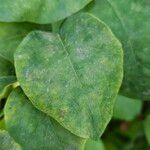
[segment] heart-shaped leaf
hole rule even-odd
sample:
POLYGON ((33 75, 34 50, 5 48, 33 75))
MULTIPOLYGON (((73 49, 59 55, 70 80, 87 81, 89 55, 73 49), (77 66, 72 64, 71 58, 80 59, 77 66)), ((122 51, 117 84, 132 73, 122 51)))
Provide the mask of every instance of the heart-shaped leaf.
POLYGON ((50 23, 55 22, 59 20, 63 19, 68 16, 78 11, 83 8, 86 4, 87 4, 92 0, 24 0, 26 1, 18 0, 0 0, 0 21, 7 22, 22 22, 26 21, 38 23, 50 23))
MULTIPOLYGON (((0 22, 0 56, 4 56, 2 57, 12 62, 14 61, 14 52, 22 40, 30 31, 35 30, 40 30, 49 31, 51 30, 51 26, 49 25, 39 25, 28 23, 4 23, 0 22)), ((0 9, 1 7, 1 0, 0 2, 0 9)), ((0 62, 2 61, 0 57, 0 62)), ((1 12, 1 8, 0 10, 1 12)), ((1 65, 0 67, 1 69, 1 65)), ((1 70, 0 72, 1 74, 1 70)), ((3 70, 2 72, 4 72, 3 70)), ((3 66, 3 63, 2 64, 3 66)))
POLYGON ((11 136, 22 146, 24 150, 42 150, 40 149, 47 150, 82 150, 85 142, 85 140, 81 138, 74 135, 60 125, 50 117, 35 108, 28 99, 20 88, 16 88, 10 95, 6 103, 5 111, 5 119, 6 127, 8 130, 11 136))
POLYGON ((121 89, 121 93, 134 98, 150 100, 150 0, 95 0, 92 4, 87 7, 88 11, 96 16, 100 19, 104 21, 112 30, 118 38, 119 38, 123 45, 125 55, 124 56, 124 79, 123 84, 121 89))
POLYGON ((17 77, 21 86, 28 97, 36 107, 54 118, 67 129, 73 133, 81 137, 98 139, 103 132, 112 115, 113 105, 122 80, 122 48, 120 42, 115 37, 106 25, 96 18, 86 13, 81 13, 73 16, 63 23, 61 30, 60 36, 54 33, 38 32, 32 32, 25 38, 18 48, 15 54, 15 64, 17 77))
POLYGON ((4 130, 0 130, 0 150, 21 150, 21 148, 14 140, 9 134, 8 132, 4 130))

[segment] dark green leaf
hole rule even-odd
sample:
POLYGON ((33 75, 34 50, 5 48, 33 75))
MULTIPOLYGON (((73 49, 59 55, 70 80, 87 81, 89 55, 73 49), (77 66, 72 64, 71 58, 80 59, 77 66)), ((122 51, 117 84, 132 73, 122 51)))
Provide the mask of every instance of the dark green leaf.
POLYGON ((78 11, 83 8, 86 4, 87 4, 92 0, 24 0, 26 1, 18 0, 0 0, 0 21, 7 22, 22 22, 26 21, 38 23, 50 23, 55 22, 58 20, 63 19, 68 16, 78 11))
MULTIPOLYGON (((30 31, 35 30, 45 30, 49 31, 51 30, 51 26, 49 25, 39 25, 27 23, 2 23, 1 21, 0 26, 0 56, 3 56, 3 58, 7 59, 12 62, 13 62, 14 58, 14 52, 22 40, 30 31)), ((1 63, 1 57, 0 60, 0 65, 2 64, 3 66, 3 63, 1 63)), ((1 1, 2 0, 0 0, 0 5, 1 3, 1 1)), ((0 7, 1 8, 1 4, 0 6, 0 7)), ((12 2, 11 0, 10 2, 12 2)), ((2 10, 0 9, 0 11, 2 10)), ((1 65, 0 67, 1 69, 1 65)), ((0 72, 1 74, 1 70, 0 72)), ((2 72, 4 72, 3 70, 2 72)))
POLYGON ((147 140, 150 146, 150 115, 148 116, 147 117, 144 122, 144 129, 147 140))
POLYGON ((85 142, 85 140, 81 138, 74 135, 67 130, 62 127, 58 123, 48 116, 35 108, 24 94, 22 90, 19 87, 12 92, 8 98, 5 109, 4 113, 5 115, 5 119, 6 127, 8 130, 11 136, 22 146, 24 150, 77 150, 82 150, 85 142))
POLYGON ((142 107, 142 101, 133 99, 119 95, 118 94, 114 108, 114 112, 113 116, 114 118, 123 120, 130 121, 134 119, 135 119, 135 117, 139 115, 141 111, 142 107))
POLYGON ((96 18, 87 13, 82 13, 70 17, 63 25, 61 29, 61 37, 58 35, 53 33, 39 32, 32 32, 26 37, 18 48, 15 54, 15 62, 17 77, 25 93, 36 107, 56 119, 60 124, 73 133, 81 137, 98 139, 103 132, 111 117, 114 103, 122 78, 122 50, 121 45, 106 25, 96 18))
POLYGON ((103 142, 100 140, 99 141, 87 140, 85 144, 85 146, 84 150, 105 150, 103 142))
POLYGON ((16 80, 16 77, 14 76, 4 76, 0 77, 0 99, 5 98, 7 98, 8 94, 9 95, 13 88, 15 88, 14 82, 15 84, 16 80))
POLYGON ((11 138, 8 132, 4 130, 0 130, 0 150, 21 150, 21 147, 14 141, 12 137, 11 138))
POLYGON ((124 60, 124 79, 121 91, 124 94, 134 98, 150 100, 150 0, 95 0, 88 8, 89 12, 90 12, 95 15, 102 20, 108 25, 109 25, 112 30, 118 38, 119 38, 123 45, 125 55, 124 60))
POLYGON ((0 78, 1 76, 14 75, 14 67, 12 63, 4 58, 3 55, 2 57, 0 53, 0 78))

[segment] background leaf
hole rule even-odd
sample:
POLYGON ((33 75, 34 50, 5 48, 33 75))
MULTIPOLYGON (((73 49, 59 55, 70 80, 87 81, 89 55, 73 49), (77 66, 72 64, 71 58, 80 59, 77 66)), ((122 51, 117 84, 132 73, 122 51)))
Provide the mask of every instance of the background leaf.
POLYGON ((12 137, 11 138, 8 132, 4 130, 0 130, 0 150, 21 150, 21 147, 14 141, 12 137))
POLYGON ((89 139, 89 140, 86 141, 84 150, 105 150, 103 143, 101 140, 97 141, 94 141, 89 139))
POLYGON ((150 1, 148 0, 119 0, 121 1, 115 0, 95 0, 92 4, 87 7, 87 10, 91 13, 95 15, 100 19, 104 21, 112 30, 118 38, 119 38, 123 45, 124 53, 124 79, 121 90, 121 93, 130 97, 141 99, 150 100, 150 44, 150 27, 149 29, 150 21, 150 1))
MULTIPOLYGON (((30 31, 35 30, 40 30, 49 31, 51 30, 51 26, 49 25, 40 25, 28 23, 4 23, 0 22, 0 56, 2 56, 9 61, 13 62, 14 60, 14 51, 15 51, 17 47, 23 39, 30 31)), ((0 60, 0 66, 1 64, 3 65, 5 63, 1 63, 1 57, 0 60)), ((0 0, 0 4, 1 2, 1 0, 0 0)), ((11 1, 9 2, 14 2, 12 1, 11 1)), ((9 65, 11 66, 10 63, 9 65)), ((1 65, 0 67, 1 69, 1 65)), ((4 72, 3 70, 2 72, 4 72)), ((1 8, 1 5, 0 7, 1 8)), ((1 12, 1 9, 0 10, 1 12)), ((8 67, 9 69, 9 66, 8 67)))
POLYGON ((4 76, 0 77, 0 100, 3 98, 7 98, 10 93, 14 87, 13 86, 13 85, 16 81, 16 77, 14 76, 4 76))
POLYGON ((43 0, 24 0, 26 1, 18 0, 0 0, 0 21, 7 22, 22 22, 26 21, 38 23, 50 23, 55 22, 59 20, 63 19, 68 16, 78 11, 83 8, 86 4, 87 4, 92 0, 43 0))
POLYGON ((106 25, 96 18, 86 13, 80 13, 69 18, 63 25, 61 29, 61 39, 57 34, 42 32, 32 32, 25 38, 18 48, 15 54, 15 66, 18 80, 25 93, 36 107, 56 119, 60 124, 73 133, 81 137, 87 138, 90 137, 97 140, 103 132, 112 115, 112 112, 115 99, 122 80, 122 49, 121 45, 106 25))
POLYGON ((130 121, 134 119, 141 113, 142 107, 142 102, 139 100, 137 100, 126 97, 119 95, 118 95, 115 103, 113 116, 114 118, 123 120, 130 121))
POLYGON ((14 75, 15 73, 13 64, 9 61, 4 58, 0 55, 0 76, 14 75))
POLYGON ((51 118, 45 114, 34 108, 31 103, 20 88, 17 88, 12 92, 8 98, 5 109, 4 114, 5 112, 5 119, 6 127, 8 130, 11 136, 22 146, 24 150, 40 150, 42 149, 47 150, 45 149, 54 150, 82 150, 85 142, 85 140, 72 134, 61 126, 55 121, 51 118))
POLYGON ((113 119, 107 127, 107 128, 101 139, 102 139, 103 142, 106 149, 107 150, 143 150, 149 150, 150 148, 150 147, 147 142, 145 138, 142 123, 142 118, 138 117, 140 118, 137 118, 133 121, 128 122, 124 121, 120 121, 116 120, 113 119))
POLYGON ((150 115, 148 115, 144 122, 144 129, 147 140, 150 146, 150 115))

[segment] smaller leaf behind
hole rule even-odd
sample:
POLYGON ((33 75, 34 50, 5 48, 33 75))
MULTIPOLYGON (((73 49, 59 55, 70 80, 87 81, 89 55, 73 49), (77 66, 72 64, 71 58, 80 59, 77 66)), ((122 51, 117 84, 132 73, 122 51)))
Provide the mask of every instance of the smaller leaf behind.
POLYGON ((0 130, 0 150, 21 150, 21 148, 19 144, 15 142, 13 138, 10 136, 8 132, 4 130, 0 130))
MULTIPOLYGON (((1 55, 1 49, 0 52, 0 77, 3 76, 14 75, 15 73, 13 64, 8 60, 1 55)), ((1 43, 0 45, 1 47, 1 43)))
POLYGON ((150 146, 150 115, 148 115, 144 122, 144 129, 145 135, 150 146))
POLYGON ((16 77, 14 76, 3 76, 1 77, 0 78, 0 99, 7 98, 10 93, 11 92, 14 87, 15 89, 15 84, 14 84, 16 81, 16 77))
POLYGON ((103 144, 102 140, 94 141, 90 139, 86 141, 85 145, 84 150, 105 150, 104 144, 103 144))
POLYGON ((85 140, 82 138, 76 136, 71 133, 67 130, 65 129, 50 117, 35 108, 28 99, 20 88, 16 88, 10 95, 7 100, 5 110, 4 109, 6 127, 8 130, 11 136, 22 146, 24 150, 40 150, 42 149, 47 150, 45 149, 52 150, 82 150, 84 146, 85 140))
MULTIPOLYGON (((37 30, 50 31, 51 29, 51 25, 47 24, 48 25, 41 25, 30 23, 8 23, 0 22, 0 56, 4 56, 2 57, 13 63, 14 59, 14 53, 17 47, 25 36, 31 31, 33 30, 37 30)), ((2 60, 1 60, 2 58, 0 58, 0 64, 2 60)), ((1 69, 1 65, 0 67, 1 69)))
POLYGON ((140 114, 142 107, 142 101, 129 98, 124 96, 118 95, 116 101, 114 108, 114 112, 113 116, 115 119, 119 119, 123 120, 130 121, 134 119, 135 119, 136 116, 140 114))
POLYGON ((62 19, 67 18, 65 17, 69 16, 78 11, 88 4, 88 3, 93 0, 24 0, 26 1, 18 0, 0 0, 0 21, 7 22, 22 22, 26 21, 31 22, 44 24, 49 23, 55 22, 62 19))

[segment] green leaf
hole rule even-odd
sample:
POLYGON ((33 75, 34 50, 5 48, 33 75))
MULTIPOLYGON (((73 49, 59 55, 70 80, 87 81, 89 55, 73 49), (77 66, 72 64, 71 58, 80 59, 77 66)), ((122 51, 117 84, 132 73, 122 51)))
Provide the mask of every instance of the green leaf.
POLYGON ((28 35, 19 46, 15 54, 15 66, 18 80, 25 93, 31 101, 36 107, 54 118, 64 127, 73 133, 81 137, 98 139, 103 132, 111 117, 114 103, 122 78, 122 50, 121 45, 106 25, 96 18, 86 13, 83 13, 72 16, 64 23, 61 29, 61 37, 58 35, 53 33, 39 32, 33 32, 28 35))
POLYGON ((134 98, 150 100, 150 26, 150 1, 148 0, 95 0, 92 4, 87 7, 89 8, 87 8, 89 12, 95 15, 100 19, 104 21, 112 30, 115 34, 120 40, 122 42, 125 55, 124 56, 124 79, 123 84, 121 90, 121 92, 129 97, 133 97, 134 98))
MULTIPOLYGON (((3 129, 4 131, 5 127, 5 123, 4 119, 1 119, 1 114, 2 112, 0 110, 0 130, 3 129)), ((0 143, 0 145, 1 145, 1 144, 0 143)))
POLYGON ((4 58, 4 57, 1 56, 1 53, 0 56, 0 76, 14 75, 15 74, 14 71, 14 67, 12 63, 4 58))
MULTIPOLYGON (((2 57, 12 62, 14 61, 14 52, 22 40, 30 31, 35 30, 44 30, 49 31, 51 30, 51 26, 49 25, 39 25, 27 23, 4 23, 0 22, 0 56, 4 56, 2 57)), ((1 69, 1 64, 3 65, 1 58, 0 59, 0 67, 1 69)), ((2 3, 1 0, 0 3, 2 3)), ((9 63, 8 66, 9 68, 9 63)), ((2 73, 4 72, 3 70, 2 73)), ((1 8, 0 10, 1 12, 1 8)), ((0 72, 1 74, 1 70, 0 72)))
POLYGON ((89 140, 86 141, 84 150, 105 150, 103 142, 101 140, 97 141, 94 141, 89 139, 89 140))
POLYGON ((15 89, 15 84, 14 84, 16 81, 16 77, 14 76, 4 76, 0 77, 0 99, 5 98, 7 98, 10 93, 11 92, 14 87, 15 89))
POLYGON ((113 140, 109 140, 104 143, 106 148, 104 149, 109 150, 121 150, 114 144, 113 140))
POLYGON ((85 140, 81 138, 74 135, 67 130, 65 129, 50 117, 35 108, 24 94, 22 90, 20 88, 16 88, 10 95, 6 103, 5 112, 4 110, 6 127, 7 128, 11 136, 22 146, 24 150, 42 150, 40 149, 47 150, 82 150, 85 142, 85 140))
POLYGON ((145 135, 150 146, 150 115, 148 115, 145 120, 144 123, 144 127, 145 135))
POLYGON ((26 1, 18 0, 0 0, 0 21, 7 22, 22 22, 26 21, 38 23, 50 23, 55 22, 59 20, 63 19, 68 16, 78 11, 83 8, 86 4, 87 4, 92 0, 37 0, 24 0, 26 1))
POLYGON ((4 130, 0 130, 0 150, 21 150, 21 147, 16 143, 12 137, 11 138, 8 132, 4 130))
POLYGON ((123 120, 130 121, 134 119, 141 113, 142 105, 142 101, 133 99, 119 95, 118 94, 114 108, 114 112, 113 116, 115 119, 119 119, 123 120))

